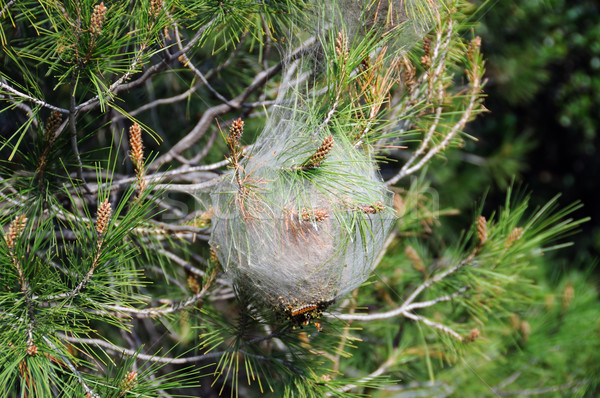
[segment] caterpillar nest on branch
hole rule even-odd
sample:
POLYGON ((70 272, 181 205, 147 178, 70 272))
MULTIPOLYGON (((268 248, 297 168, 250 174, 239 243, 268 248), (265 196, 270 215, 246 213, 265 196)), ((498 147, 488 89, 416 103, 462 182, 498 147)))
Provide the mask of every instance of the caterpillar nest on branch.
MULTIPOLYGON (((328 306, 363 283, 369 276, 395 219, 392 209, 392 196, 383 183, 369 146, 359 143, 351 117, 338 123, 334 116, 355 77, 365 72, 345 70, 350 58, 365 57, 377 60, 378 68, 396 64, 402 53, 422 37, 439 17, 437 0, 385 0, 381 2, 365 2, 353 0, 339 0, 321 3, 314 10, 314 25, 317 45, 306 49, 308 54, 299 60, 295 58, 286 66, 280 94, 264 129, 250 150, 243 156, 239 145, 243 123, 239 120, 232 126, 228 138, 231 170, 210 195, 212 218, 211 247, 238 289, 286 316, 296 326, 316 321, 328 306), (320 81, 327 77, 327 90, 338 90, 326 107, 321 107, 320 81)), ((285 40, 290 55, 303 35, 285 40)))
POLYGON ((232 169, 210 195, 214 212, 210 244, 227 274, 231 277, 238 288, 285 315, 297 326, 318 318, 324 310, 338 298, 355 289, 367 279, 394 221, 391 205, 392 196, 383 184, 376 165, 367 153, 355 147, 341 131, 333 132, 305 116, 299 117, 298 112, 284 111, 273 117, 248 154, 240 160, 233 147, 232 169))

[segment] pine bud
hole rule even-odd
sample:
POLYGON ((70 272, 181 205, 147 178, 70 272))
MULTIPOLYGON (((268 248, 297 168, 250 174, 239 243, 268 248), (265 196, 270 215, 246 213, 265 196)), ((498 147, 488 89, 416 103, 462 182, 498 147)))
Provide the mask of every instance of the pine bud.
POLYGON ((376 214, 380 212, 385 209, 385 205, 381 202, 378 202, 373 205, 360 205, 356 207, 362 212, 366 214, 376 214))
POLYGON ((563 310, 567 310, 570 305, 574 297, 575 292, 573 286, 569 284, 564 289, 562 295, 562 306, 563 310))
POLYGON ((393 207, 396 213, 397 217, 401 218, 406 212, 407 206, 406 202, 403 198, 399 193, 395 193, 394 195, 393 202, 393 207))
POLYGON ((468 54, 469 58, 472 59, 475 53, 475 52, 479 51, 479 50, 481 46, 481 37, 479 36, 475 36, 471 41, 469 45, 468 54))
POLYGON ((101 4, 95 6, 93 13, 91 17, 90 30, 93 38, 100 35, 102 27, 106 14, 107 8, 105 7, 103 2, 99 3, 101 4))
POLYGON ((130 142, 129 140, 131 150, 130 157, 137 169, 139 171, 143 165, 143 159, 144 155, 143 150, 143 145, 140 126, 136 122, 129 128, 130 142))
POLYGON ((38 351, 38 349, 36 345, 32 342, 28 344, 27 351, 27 355, 31 357, 35 357, 37 355, 38 351))
POLYGON ((480 337, 480 331, 476 328, 472 328, 474 329, 471 329, 466 337, 466 341, 468 342, 472 342, 476 340, 480 337))
POLYGON ((13 248, 18 238, 22 233, 25 227, 27 220, 24 214, 16 216, 9 226, 8 232, 5 238, 9 248, 13 248))
POLYGON ((238 148, 243 134, 244 122, 241 118, 236 119, 230 127, 229 132, 229 143, 231 148, 238 148))
POLYGON ((334 140, 332 135, 330 135, 324 139, 322 143, 308 161, 304 164, 303 169, 310 169, 319 167, 326 156, 330 153, 333 148, 334 140))
POLYGON ((198 294, 199 293, 201 288, 199 283, 194 275, 190 274, 187 278, 188 286, 190 289, 194 294, 198 294))
POLYGON ((328 218, 330 216, 329 215, 326 210, 322 209, 303 209, 302 212, 301 216, 303 221, 308 222, 312 221, 321 222, 328 218))
POLYGON ((127 392, 134 388, 137 383, 138 373, 132 370, 127 373, 123 379, 120 384, 120 388, 122 392, 127 392))
POLYGON ((52 144, 55 139, 54 134, 62 122, 62 114, 58 111, 53 111, 50 115, 46 123, 44 130, 45 139, 48 143, 52 144))
POLYGON ((477 228, 477 232, 479 241, 479 245, 481 246, 486 242, 488 237, 487 234, 487 221, 485 217, 479 215, 478 219, 477 228))
POLYGON ((423 48, 424 56, 429 56, 431 52, 431 37, 428 36, 423 39, 423 48))
POLYGON ((163 0, 151 0, 150 5, 149 11, 149 15, 153 18, 156 19, 160 13, 163 7, 163 0))
POLYGON ((348 59, 349 55, 348 44, 348 39, 343 30, 340 30, 336 39, 336 45, 335 50, 337 54, 342 60, 345 63, 348 59))
POLYGON ((506 248, 509 248, 513 243, 521 238, 523 234, 523 228, 521 227, 515 227, 507 239, 505 245, 506 248))
POLYGON ((112 212, 111 205, 106 198, 101 204, 98 209, 97 214, 96 229, 98 236, 102 236, 107 226, 112 212))
POLYGON ((215 265, 219 263, 217 254, 215 250, 211 246, 210 251, 210 262, 215 265))
POLYGON ((421 258, 415 249, 411 246, 406 246, 404 250, 406 255, 411 262, 414 269, 418 271, 419 272, 424 273, 425 271, 425 267, 423 262, 421 258))
POLYGON ((146 182, 144 176, 143 163, 144 157, 142 137, 141 133, 142 133, 141 127, 135 122, 129 129, 130 141, 129 140, 131 150, 130 155, 133 164, 135 165, 136 169, 138 184, 139 198, 145 190, 146 182))

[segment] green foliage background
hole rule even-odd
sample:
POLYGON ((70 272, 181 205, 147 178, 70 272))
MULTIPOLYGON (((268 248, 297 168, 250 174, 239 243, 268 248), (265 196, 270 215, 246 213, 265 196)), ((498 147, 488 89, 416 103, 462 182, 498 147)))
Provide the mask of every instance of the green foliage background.
POLYGON ((480 140, 475 143, 468 142, 464 151, 449 154, 444 168, 431 168, 434 184, 446 206, 459 208, 468 216, 472 195, 481 195, 484 186, 488 204, 501 202, 504 189, 515 181, 532 190, 534 203, 542 203, 555 192, 562 192, 565 201, 582 200, 585 206, 575 214, 591 216, 591 221, 582 226, 583 233, 572 236, 573 246, 543 258, 529 275, 536 283, 537 305, 525 305, 515 312, 531 326, 531 334, 525 340, 513 315, 512 326, 496 328, 495 334, 502 343, 484 362, 477 356, 467 357, 436 380, 438 396, 458 393, 467 396, 572 396, 559 388, 535 388, 536 380, 553 380, 555 387, 572 383, 576 375, 593 381, 590 390, 578 393, 584 396, 598 395, 598 337, 599 333, 598 292, 600 288, 597 263, 600 246, 598 179, 600 167, 598 152, 600 119, 596 110, 600 104, 600 66, 599 49, 600 8, 595 1, 527 0, 480 2, 483 6, 478 15, 475 31, 483 36, 483 51, 487 60, 486 107, 490 112, 470 125, 470 131, 480 140), (449 392, 439 378, 451 384, 458 379, 461 388, 449 392), (505 391, 493 390, 499 381, 506 386, 505 391), (569 300, 572 291, 577 299, 569 300))

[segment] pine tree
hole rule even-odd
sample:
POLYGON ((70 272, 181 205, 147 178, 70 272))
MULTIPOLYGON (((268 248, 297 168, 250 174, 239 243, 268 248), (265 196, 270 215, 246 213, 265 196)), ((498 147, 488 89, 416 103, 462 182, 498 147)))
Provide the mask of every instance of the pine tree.
MULTIPOLYGON (((466 124, 483 111, 484 67, 480 37, 469 37, 471 5, 462 0, 306 1, 182 0, 98 1, 0 1, 2 155, 0 223, 5 227, 0 246, 0 382, 6 397, 249 396, 342 396, 423 390, 426 395, 441 395, 461 388, 473 396, 503 392, 516 371, 507 366, 492 377, 503 355, 527 363, 526 342, 537 340, 542 351, 549 335, 565 340, 564 332, 543 329, 579 320, 576 308, 586 309, 592 330, 597 297, 575 294, 586 283, 577 275, 563 285, 559 302, 545 300, 547 323, 535 316, 541 296, 551 297, 550 288, 535 286, 541 255, 560 247, 583 221, 570 218, 578 204, 560 208, 556 198, 540 208, 531 208, 528 195, 510 188, 504 206, 486 217, 480 207, 460 238, 446 236, 440 225, 454 210, 442 208, 426 169, 443 167, 437 159, 474 138, 465 133, 466 124), (460 363, 479 360, 482 374, 495 385, 482 392, 480 384, 471 385, 460 363)), ((582 370, 565 376, 555 391, 592 391, 598 378, 582 370)), ((545 389, 540 373, 530 372, 528 389, 545 389)), ((582 369, 593 362, 597 339, 588 341, 590 355, 582 360, 582 369)))

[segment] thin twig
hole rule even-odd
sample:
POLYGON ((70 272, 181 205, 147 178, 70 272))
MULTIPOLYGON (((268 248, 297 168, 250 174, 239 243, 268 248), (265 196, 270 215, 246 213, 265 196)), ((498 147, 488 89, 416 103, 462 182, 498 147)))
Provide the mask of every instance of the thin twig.
POLYGON ((94 392, 94 390, 88 386, 84 379, 82 375, 67 357, 63 355, 51 341, 44 335, 43 338, 49 346, 51 348, 55 351, 54 352, 60 356, 62 361, 67 365, 73 374, 77 379, 79 383, 84 389, 85 392, 90 396, 94 398, 100 398, 100 396, 94 392))
POLYGON ((89 188, 83 175, 83 166, 80 155, 78 147, 78 141, 76 125, 76 118, 77 114, 76 105, 76 87, 79 74, 77 69, 73 74, 71 82, 70 103, 69 118, 69 122, 71 133, 71 144, 77 163, 77 172, 78 178, 82 183, 87 193, 91 193, 89 188))
POLYGON ((5 5, 0 13, 0 18, 4 18, 5 11, 6 13, 15 2, 16 4, 16 0, 11 0, 5 5))
POLYGON ((463 293, 468 290, 468 286, 464 286, 459 289, 451 294, 443 296, 438 297, 435 299, 422 302, 416 302, 411 304, 406 307, 406 311, 413 311, 414 309, 427 308, 437 304, 441 302, 448 302, 459 296, 463 293))
POLYGON ((241 106, 251 93, 255 91, 263 85, 280 71, 285 64, 303 56, 309 53, 309 49, 316 42, 314 37, 304 42, 302 46, 296 50, 288 57, 265 71, 258 73, 248 87, 234 99, 227 104, 221 104, 207 109, 193 129, 167 152, 148 166, 148 171, 153 171, 174 159, 176 155, 179 155, 194 145, 197 141, 203 137, 215 118, 241 106))
POLYGON ((404 302, 399 308, 387 312, 371 314, 341 314, 335 315, 336 318, 346 320, 372 321, 376 320, 393 318, 397 316, 404 315, 408 310, 408 308, 414 301, 419 294, 433 285, 441 281, 450 275, 456 272, 468 264, 472 259, 469 257, 443 272, 424 282, 416 288, 413 292, 404 302))
MULTIPOLYGON (((269 357, 259 356, 254 354, 250 354, 242 350, 236 350, 233 348, 228 350, 216 352, 211 352, 195 356, 178 358, 163 356, 142 354, 137 351, 125 348, 100 339, 73 337, 61 334, 56 334, 61 338, 72 343, 93 345, 104 348, 115 354, 122 355, 135 356, 136 358, 150 362, 164 363, 176 365, 193 363, 205 360, 218 358, 227 353, 235 351, 239 352, 251 357, 257 357, 260 359, 285 363, 284 361, 269 357)), ((250 340, 246 344, 256 344, 265 340, 275 338, 281 335, 279 331, 256 339, 250 340)))
MULTIPOLYGON (((414 161, 423 153, 427 139, 423 141, 417 151, 394 177, 385 182, 387 186, 393 185, 401 179, 419 170, 436 155, 447 147, 451 141, 464 127, 476 110, 482 85, 481 77, 481 69, 476 60, 472 65, 473 70, 468 73, 471 87, 469 91, 466 95, 469 101, 460 118, 445 135, 443 140, 432 148, 413 166, 414 161)), ((435 70, 435 74, 443 72, 442 66, 446 63, 442 62, 435 70)), ((434 121, 435 126, 439 121, 437 115, 434 121)), ((443 42, 449 44, 450 36, 443 42)), ((452 24, 448 29, 448 34, 451 32, 452 24)))
MULTIPOLYGON (((186 165, 169 171, 146 175, 145 178, 148 183, 159 181, 161 181, 170 177, 179 177, 183 175, 204 171, 210 171, 218 169, 229 164, 229 160, 224 160, 212 164, 196 166, 190 166, 186 165)), ((127 177, 122 179, 114 181, 110 181, 104 184, 95 185, 90 188, 91 192, 95 193, 102 189, 106 189, 109 185, 111 191, 115 191, 127 186, 128 186, 136 181, 137 177, 127 177)), ((212 179, 207 182, 216 180, 212 179)), ((158 189, 155 186, 154 189, 158 189)))
POLYGON ((30 96, 19 91, 11 87, 6 83, 0 81, 0 87, 13 94, 19 97, 24 98, 36 104, 54 111, 58 111, 64 114, 69 114, 70 112, 68 109, 57 107, 46 102, 30 96))
POLYGON ((232 104, 212 86, 204 75, 194 64, 186 54, 183 46, 179 32, 178 26, 173 19, 170 14, 167 13, 172 22, 172 26, 174 30, 175 37, 179 50, 184 52, 181 54, 181 58, 182 63, 194 73, 211 93, 218 99, 222 102, 234 108, 236 105, 232 104))
POLYGON ((172 304, 166 307, 154 307, 143 309, 136 309, 129 307, 114 305, 104 305, 103 307, 116 312, 126 313, 138 318, 153 318, 170 314, 176 312, 194 305, 204 297, 212 285, 216 274, 216 270, 212 270, 214 271, 205 279, 203 287, 198 293, 184 300, 172 304))
POLYGON ((463 337, 455 331, 449 327, 445 325, 432 321, 422 316, 411 313, 411 312, 406 311, 401 314, 408 318, 416 321, 421 322, 432 328, 437 329, 453 337, 459 341, 463 341, 463 337))

